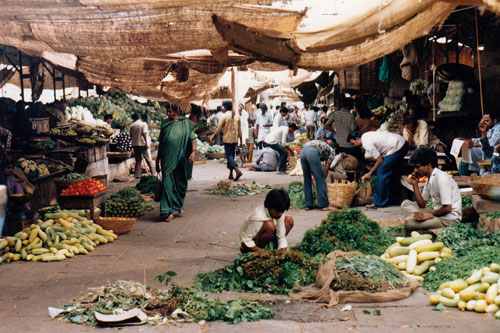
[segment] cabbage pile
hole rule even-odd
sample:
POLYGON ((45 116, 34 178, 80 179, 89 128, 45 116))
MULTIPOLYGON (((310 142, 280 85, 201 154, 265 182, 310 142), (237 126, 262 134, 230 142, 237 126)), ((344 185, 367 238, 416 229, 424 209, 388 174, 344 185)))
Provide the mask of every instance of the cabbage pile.
POLYGON ((460 111, 462 104, 463 95, 465 94, 464 82, 454 80, 449 82, 448 89, 447 89, 445 98, 438 104, 440 110, 439 113, 444 112, 460 111))
POLYGON ((96 120, 90 111, 85 107, 78 105, 79 106, 66 107, 65 112, 65 117, 66 121, 72 120, 83 121, 94 127, 107 127, 107 123, 100 119, 96 120))

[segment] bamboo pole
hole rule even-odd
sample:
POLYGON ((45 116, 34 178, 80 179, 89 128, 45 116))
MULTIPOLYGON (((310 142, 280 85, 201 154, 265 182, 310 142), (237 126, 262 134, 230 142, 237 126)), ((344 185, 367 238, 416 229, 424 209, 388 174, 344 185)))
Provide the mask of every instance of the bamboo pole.
POLYGON ((479 82, 480 94, 480 98, 481 114, 484 115, 483 95, 482 88, 482 78, 481 71, 480 52, 479 48, 478 31, 478 30, 477 9, 475 9, 475 23, 476 43, 476 47, 477 53, 476 51, 477 57, 479 82))

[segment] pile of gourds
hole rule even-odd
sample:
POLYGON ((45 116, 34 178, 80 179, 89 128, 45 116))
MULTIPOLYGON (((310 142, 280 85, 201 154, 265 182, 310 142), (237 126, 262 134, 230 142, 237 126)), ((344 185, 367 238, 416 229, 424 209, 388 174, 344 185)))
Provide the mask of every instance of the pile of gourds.
POLYGON ((477 312, 495 314, 496 319, 500 319, 500 264, 493 263, 489 266, 473 271, 467 280, 460 279, 452 281, 444 282, 439 288, 438 293, 429 296, 429 302, 432 304, 441 304, 448 307, 457 307, 463 311, 467 310, 477 312))
POLYGON ((411 237, 397 237, 397 242, 388 247, 381 259, 395 266, 405 275, 419 281, 423 281, 423 276, 427 271, 436 269, 433 266, 441 260, 447 258, 452 257, 452 253, 451 249, 444 247, 443 242, 432 242, 432 236, 427 234, 421 235, 415 231, 411 233, 411 237))
POLYGON ((100 244, 105 244, 113 241, 119 237, 110 230, 106 230, 84 217, 85 213, 84 211, 63 210, 55 213, 46 213, 44 220, 39 219, 36 224, 24 229, 13 236, 0 239, 0 250, 6 251, 0 258, 0 264, 6 262, 23 260, 48 262, 64 260, 78 254, 88 254, 88 252, 94 251, 94 247, 100 244))

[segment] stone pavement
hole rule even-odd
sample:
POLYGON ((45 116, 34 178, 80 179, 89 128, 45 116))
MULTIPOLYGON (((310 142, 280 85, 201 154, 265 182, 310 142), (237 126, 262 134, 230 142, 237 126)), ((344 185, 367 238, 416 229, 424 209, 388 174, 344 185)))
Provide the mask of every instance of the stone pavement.
MULTIPOLYGON (((85 326, 65 323, 50 319, 46 311, 49 306, 60 306, 86 293, 88 287, 96 287, 118 280, 146 281, 149 286, 162 287, 153 277, 168 270, 177 272, 176 280, 184 285, 191 285, 195 275, 221 267, 231 262, 233 257, 238 251, 238 235, 240 224, 247 213, 254 207, 263 202, 265 194, 245 197, 225 198, 208 195, 202 190, 228 177, 225 165, 210 160, 207 164, 196 165, 185 204, 186 216, 167 223, 159 223, 158 209, 137 221, 132 231, 111 244, 98 246, 95 251, 86 256, 80 256, 60 262, 48 263, 19 262, 0 265, 0 332, 89 332, 94 330, 85 326)), ((343 304, 330 309, 320 309, 317 304, 297 303, 285 304, 283 313, 279 312, 275 319, 235 325, 220 323, 162 325, 149 328, 145 326, 123 328, 127 332, 309 332, 351 331, 356 332, 385 332, 389 331, 416 332, 435 332, 439 330, 459 332, 469 332, 477 327, 483 332, 500 332, 500 323, 485 315, 473 313, 462 313, 454 309, 442 312, 434 312, 428 304, 426 294, 420 289, 408 299, 390 303, 364 304, 352 304, 354 311, 340 312, 343 304), (381 316, 367 315, 362 311, 367 308, 381 310, 381 316), (310 318, 319 318, 312 322, 310 318)), ((327 213, 316 210, 310 212, 292 210, 288 213, 294 216, 296 224, 288 238, 291 245, 300 241, 305 231, 320 223, 327 213)), ((244 174, 240 181, 287 187, 288 182, 302 178, 268 173, 258 173, 243 169, 244 174)), ((374 219, 390 219, 402 217, 398 207, 367 211, 367 215, 374 219)), ((276 302, 288 299, 284 296, 232 293, 216 295, 224 299, 237 296, 249 297, 276 302)), ((112 191, 131 184, 113 183, 109 186, 112 191)))

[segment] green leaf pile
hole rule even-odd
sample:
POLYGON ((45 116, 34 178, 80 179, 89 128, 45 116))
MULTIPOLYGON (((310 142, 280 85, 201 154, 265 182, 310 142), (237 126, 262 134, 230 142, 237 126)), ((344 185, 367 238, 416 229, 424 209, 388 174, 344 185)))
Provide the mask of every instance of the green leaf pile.
MULTIPOLYGON (((304 186, 301 182, 297 181, 294 181, 289 184, 288 188, 288 192, 290 199, 290 206, 293 208, 302 209, 306 208, 304 190, 304 186)), ((316 204, 316 195, 314 190, 313 193, 313 205, 316 204)))
POLYGON ((394 243, 393 237, 375 222, 367 218, 365 214, 361 211, 356 209, 343 209, 338 211, 329 213, 327 217, 319 226, 314 229, 310 229, 306 232, 302 241, 294 247, 298 251, 313 256, 320 254, 327 254, 335 250, 350 251, 359 251, 365 254, 372 254, 379 255, 383 253, 387 247, 394 243))
POLYGON ((159 181, 158 177, 150 175, 145 175, 140 178, 140 180, 138 184, 137 184, 135 188, 139 191, 145 194, 152 193, 153 193, 156 185, 159 181))
POLYGON ((439 235, 436 240, 444 243, 446 247, 449 247, 452 251, 454 256, 461 257, 469 254, 470 251, 479 247, 488 246, 494 246, 500 248, 500 231, 494 232, 487 232, 475 229, 468 224, 462 223, 457 223, 444 229, 439 235))

